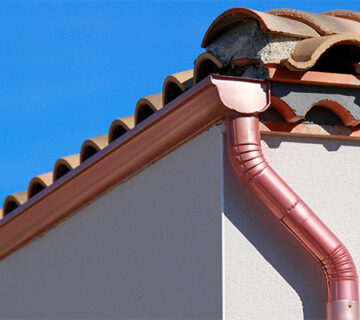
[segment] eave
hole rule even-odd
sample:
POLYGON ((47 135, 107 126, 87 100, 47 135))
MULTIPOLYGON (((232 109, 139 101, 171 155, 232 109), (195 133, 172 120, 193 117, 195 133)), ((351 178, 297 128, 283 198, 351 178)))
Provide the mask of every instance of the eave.
MULTIPOLYGON (((238 95, 239 91, 231 92, 231 88, 222 88, 226 95, 221 95, 221 81, 235 84, 232 88, 239 90, 238 83, 243 82, 241 78, 218 76, 213 75, 206 78, 195 85, 148 118, 71 171, 40 192, 7 215, 0 222, 0 260, 47 231, 120 183, 127 179, 219 121, 225 118, 226 109, 235 109, 239 99, 246 99, 246 95, 238 95)), ((318 137, 354 138, 360 139, 356 129, 351 132, 340 131, 333 134, 321 126, 311 126, 303 124, 295 125, 291 124, 277 125, 262 123, 261 132, 265 134, 273 134, 314 135, 318 137), (300 131, 293 129, 302 127, 300 131)), ((246 83, 257 83, 257 80, 246 79, 246 83)))
POLYGON ((115 141, 89 159, 17 208, 2 219, 0 223, 0 260, 50 229, 64 219, 68 217, 118 184, 133 175, 146 166, 152 163, 220 120, 224 117, 224 106, 220 100, 216 87, 212 82, 213 77, 208 77, 189 90, 115 141))

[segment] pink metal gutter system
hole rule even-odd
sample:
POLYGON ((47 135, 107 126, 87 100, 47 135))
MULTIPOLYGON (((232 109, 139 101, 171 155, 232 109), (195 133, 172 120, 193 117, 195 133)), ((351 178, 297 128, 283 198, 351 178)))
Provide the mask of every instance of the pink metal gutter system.
MULTIPOLYGON (((340 241, 300 198, 275 172, 267 163, 261 150, 259 120, 256 115, 264 110, 269 104, 269 86, 264 93, 243 101, 244 105, 237 105, 237 112, 228 112, 227 120, 228 144, 229 157, 235 172, 244 185, 256 196, 281 224, 312 256, 322 267, 327 283, 327 320, 359 320, 359 310, 358 279, 355 265, 349 252, 340 241), (263 101, 258 104, 258 109, 250 112, 248 106, 254 104, 252 100, 258 102, 261 96, 263 101)), ((248 83, 244 83, 243 89, 246 93, 248 83)), ((258 82, 259 88, 264 86, 264 82, 258 82)))
POLYGON ((118 184, 220 120, 226 118, 228 129, 229 157, 238 177, 249 189, 320 264, 324 271, 327 283, 327 320, 350 319, 358 319, 358 287, 356 269, 351 257, 347 250, 333 234, 271 168, 266 162, 261 150, 258 114, 266 110, 270 100, 269 82, 220 76, 209 76, 188 90, 152 116, 144 121, 47 188, 37 194, 23 205, 14 210, 0 222, 0 255, 1 259, 28 243, 118 184))

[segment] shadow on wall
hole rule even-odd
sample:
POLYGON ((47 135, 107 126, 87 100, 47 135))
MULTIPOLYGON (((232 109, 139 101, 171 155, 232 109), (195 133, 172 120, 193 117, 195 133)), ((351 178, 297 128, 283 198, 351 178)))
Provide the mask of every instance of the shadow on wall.
MULTIPOLYGON (((317 138, 312 138, 306 137, 306 142, 309 144, 322 144, 325 149, 330 152, 339 150, 342 146, 357 146, 359 145, 358 141, 351 141, 343 139, 339 139, 333 140, 335 139, 317 138)), ((263 140, 267 145, 269 148, 274 149, 279 148, 282 142, 290 142, 303 141, 304 138, 300 137, 288 136, 282 136, 281 139, 263 139, 263 140)))
MULTIPOLYGON (((226 192, 225 191, 224 210, 225 215, 231 222, 276 270, 297 293, 302 302, 303 308, 304 319, 325 319, 326 301, 326 287, 325 280, 320 267, 300 245, 296 241, 272 216, 258 201, 241 183, 236 177, 226 155, 225 154, 224 168, 226 192)), ((254 292, 260 292, 257 296, 257 300, 261 299, 261 286, 266 285, 266 283, 259 283, 259 287, 253 288, 254 292)), ((276 292, 274 292, 273 302, 281 304, 286 302, 276 298, 276 292)))

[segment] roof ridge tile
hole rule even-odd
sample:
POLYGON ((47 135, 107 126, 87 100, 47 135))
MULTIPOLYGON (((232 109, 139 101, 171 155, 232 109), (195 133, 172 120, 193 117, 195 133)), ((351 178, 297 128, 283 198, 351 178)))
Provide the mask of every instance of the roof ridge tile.
POLYGON ((262 32, 290 36, 300 38, 307 38, 318 37, 319 33, 313 28, 307 24, 293 19, 279 16, 266 12, 262 12, 245 8, 233 8, 224 12, 215 19, 209 27, 203 39, 202 44, 203 48, 207 47, 219 34, 222 31, 235 23, 239 23, 245 19, 255 19, 259 24, 262 32))
POLYGON ((360 33, 360 23, 354 20, 346 19, 334 16, 322 14, 318 14, 294 9, 273 9, 265 12, 273 15, 291 19, 304 23, 313 28, 322 35, 328 35, 340 33, 360 33))
POLYGON ((339 9, 337 10, 332 10, 324 12, 321 13, 321 14, 329 16, 337 17, 341 18, 355 21, 360 22, 360 12, 348 10, 343 10, 339 9))

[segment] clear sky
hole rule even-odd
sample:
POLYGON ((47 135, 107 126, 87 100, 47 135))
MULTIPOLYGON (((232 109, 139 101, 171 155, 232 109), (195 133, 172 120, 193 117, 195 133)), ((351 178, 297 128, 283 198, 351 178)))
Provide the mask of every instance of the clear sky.
POLYGON ((0 159, 0 208, 5 197, 9 194, 27 189, 28 183, 32 177, 52 170, 55 162, 60 157, 79 152, 82 142, 88 138, 107 133, 110 123, 116 118, 132 114, 137 100, 147 95, 161 92, 163 80, 167 75, 192 68, 194 59, 203 51, 200 46, 203 35, 212 21, 225 10, 237 6, 246 7, 262 11, 275 8, 293 8, 317 13, 333 9, 347 9, 360 11, 360 1, 303 0, 272 1, 133 1, 20 1, 0 1, 0 149, 2 153, 0 159))

